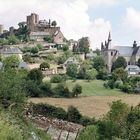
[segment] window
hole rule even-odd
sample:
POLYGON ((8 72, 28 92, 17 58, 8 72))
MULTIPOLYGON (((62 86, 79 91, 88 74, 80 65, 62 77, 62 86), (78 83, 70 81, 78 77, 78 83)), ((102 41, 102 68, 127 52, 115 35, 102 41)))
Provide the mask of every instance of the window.
POLYGON ((111 52, 111 56, 113 56, 113 52, 111 52))

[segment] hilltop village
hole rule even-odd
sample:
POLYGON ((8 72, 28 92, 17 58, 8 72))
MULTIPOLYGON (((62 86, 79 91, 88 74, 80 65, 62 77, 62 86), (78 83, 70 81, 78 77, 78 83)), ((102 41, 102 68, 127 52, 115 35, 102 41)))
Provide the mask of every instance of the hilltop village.
POLYGON ((0 25, 0 140, 83 140, 139 140, 140 136, 139 130, 140 126, 140 47, 136 41, 132 41, 133 46, 113 46, 111 34, 110 32, 106 41, 101 42, 100 49, 92 50, 89 37, 82 37, 78 40, 72 39, 68 40, 63 33, 57 22, 50 19, 40 20, 39 15, 35 13, 32 13, 26 17, 26 21, 22 21, 18 23, 18 28, 13 27, 9 27, 9 31, 4 29, 4 25, 0 25))

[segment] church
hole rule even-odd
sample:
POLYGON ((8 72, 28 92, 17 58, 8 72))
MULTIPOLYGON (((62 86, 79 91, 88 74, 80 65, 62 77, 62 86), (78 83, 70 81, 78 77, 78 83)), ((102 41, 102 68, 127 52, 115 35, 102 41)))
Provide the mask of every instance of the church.
POLYGON ((102 41, 101 46, 101 53, 105 61, 105 63, 109 72, 111 72, 112 66, 116 59, 120 56, 125 58, 127 63, 127 65, 136 65, 137 62, 140 57, 140 46, 137 46, 137 44, 135 40, 132 46, 112 46, 111 44, 112 40, 111 38, 111 34, 109 33, 108 39, 107 42, 106 40, 104 44, 102 41))

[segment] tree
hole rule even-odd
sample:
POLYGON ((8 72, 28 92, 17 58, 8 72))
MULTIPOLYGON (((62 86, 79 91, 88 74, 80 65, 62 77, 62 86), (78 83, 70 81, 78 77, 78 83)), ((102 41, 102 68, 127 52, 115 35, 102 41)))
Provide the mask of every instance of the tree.
POLYGON ((41 83, 43 78, 43 76, 42 72, 38 69, 32 69, 27 76, 29 80, 32 80, 38 83, 41 83))
POLYGON ((40 64, 40 69, 42 70, 49 69, 50 68, 50 64, 46 62, 44 62, 40 64))
POLYGON ((56 21, 52 21, 51 25, 54 27, 58 26, 57 25, 57 22, 56 21))
POLYGON ((56 97, 70 97, 71 95, 69 94, 71 94, 67 86, 63 83, 59 83, 53 90, 53 95, 56 97))
POLYGON ((84 37, 80 39, 78 45, 78 50, 80 53, 84 53, 85 54, 85 58, 86 58, 86 54, 90 51, 89 50, 90 45, 88 37, 84 37))
POLYGON ((66 43, 65 46, 64 44, 62 48, 63 50, 64 51, 68 51, 69 49, 68 45, 66 43))
POLYGON ((139 133, 140 123, 140 106, 139 105, 135 107, 131 107, 131 109, 127 116, 127 128, 125 129, 127 129, 126 133, 128 134, 126 135, 128 139, 134 140, 139 139, 140 135, 139 133))
POLYGON ((95 52, 99 57, 101 55, 101 51, 98 49, 96 49, 95 52))
POLYGON ((140 59, 139 57, 137 64, 140 68, 140 59))
POLYGON ((18 67, 18 66, 20 62, 20 60, 18 56, 14 55, 7 57, 3 60, 4 65, 4 69, 6 69, 6 70, 10 68, 14 68, 18 67))
POLYGON ((97 74, 97 73, 96 69, 92 68, 94 69, 86 70, 85 75, 85 79, 89 80, 87 81, 94 80, 96 78, 97 74))
POLYGON ((51 96, 52 94, 52 87, 50 82, 42 82, 40 86, 41 94, 43 96, 51 96))
POLYGON ((98 140, 99 139, 99 135, 97 127, 93 125, 89 125, 91 126, 88 126, 81 131, 78 137, 78 140, 98 140))
POLYGON ((112 74, 113 79, 116 80, 120 80, 121 79, 123 81, 127 80, 128 75, 127 71, 126 71, 122 68, 118 68, 114 70, 112 74))
POLYGON ((113 137, 127 139, 127 137, 125 137, 126 133, 126 124, 127 116, 129 111, 129 107, 124 103, 122 103, 119 99, 118 101, 114 101, 111 105, 110 110, 104 118, 100 121, 98 127, 99 125, 99 132, 101 136, 100 140, 101 139, 113 139, 113 137))
POLYGON ((14 107, 18 109, 18 107, 19 107, 23 108, 22 107, 25 102, 25 90, 23 85, 25 81, 25 79, 13 69, 9 69, 6 71, 0 71, 0 84, 1 82, 0 89, 0 102, 3 106, 3 107, 7 108, 11 106, 12 107, 14 107))
POLYGON ((37 44, 36 47, 40 50, 42 50, 43 46, 41 44, 37 44))
POLYGON ((19 22, 18 24, 19 28, 24 28, 26 24, 26 22, 19 22))
POLYGON ((72 106, 71 105, 68 109, 67 115, 68 117, 68 121, 76 123, 78 123, 81 117, 81 115, 79 111, 77 110, 78 109, 72 106))
POLYGON ((123 57, 118 57, 114 63, 113 62, 112 70, 116 69, 117 68, 121 68, 122 66, 123 69, 126 68, 127 64, 126 59, 123 57))
POLYGON ((98 56, 94 58, 93 61, 93 68, 95 68, 98 72, 101 68, 102 70, 105 66, 105 64, 104 59, 100 56, 98 56))
POLYGON ((44 37, 44 41, 48 42, 49 43, 53 43, 54 42, 52 37, 49 35, 44 37))
POLYGON ((78 78, 83 79, 85 79, 86 71, 91 69, 92 67, 92 63, 90 62, 92 61, 86 60, 81 64, 78 74, 78 78))
POLYGON ((61 83, 63 81, 63 77, 61 75, 57 74, 55 75, 53 75, 50 80, 51 83, 61 83))
POLYGON ((99 70, 97 75, 97 79, 106 80, 108 75, 108 72, 106 68, 101 69, 99 70))
POLYGON ((77 96, 82 93, 82 86, 81 86, 77 84, 76 84, 72 90, 73 95, 74 97, 77 96))
POLYGON ((38 47, 32 47, 31 49, 31 53, 34 54, 38 53, 39 51, 38 47))
POLYGON ((66 74, 71 77, 74 78, 78 77, 77 76, 78 66, 75 64, 69 64, 66 69, 66 74))
POLYGON ((10 45, 14 45, 19 43, 19 42, 18 38, 14 35, 9 35, 11 36, 8 36, 7 40, 8 38, 8 44, 10 45))

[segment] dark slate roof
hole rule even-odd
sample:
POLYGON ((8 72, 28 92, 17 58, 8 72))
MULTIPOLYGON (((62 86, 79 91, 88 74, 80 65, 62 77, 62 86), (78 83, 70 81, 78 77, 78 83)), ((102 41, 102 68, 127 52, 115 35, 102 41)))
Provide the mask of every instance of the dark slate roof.
POLYGON ((29 68, 26 62, 22 61, 22 63, 21 61, 18 67, 18 69, 25 69, 29 70, 29 68))
POLYGON ((19 48, 13 47, 9 47, 5 48, 2 52, 4 54, 22 54, 21 50, 19 48))
POLYGON ((118 50, 119 56, 130 57, 131 57, 133 53, 133 49, 135 48, 128 46, 115 46, 114 49, 118 50))

